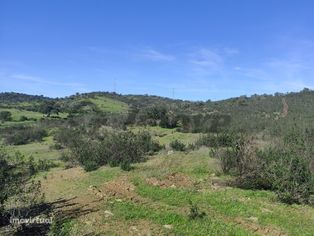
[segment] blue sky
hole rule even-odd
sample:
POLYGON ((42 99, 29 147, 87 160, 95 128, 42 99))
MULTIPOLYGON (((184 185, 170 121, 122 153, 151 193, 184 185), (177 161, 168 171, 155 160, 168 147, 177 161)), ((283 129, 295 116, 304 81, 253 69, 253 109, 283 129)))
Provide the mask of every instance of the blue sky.
POLYGON ((236 96, 267 93, 297 91, 305 87, 314 88, 314 0, 206 0, 134 0, 130 1, 112 0, 26 0, 1 0, 0 5, 0 91, 11 91, 45 95, 55 97, 70 95, 76 92, 105 91, 115 91, 125 94, 149 94, 193 100, 217 100, 236 96))

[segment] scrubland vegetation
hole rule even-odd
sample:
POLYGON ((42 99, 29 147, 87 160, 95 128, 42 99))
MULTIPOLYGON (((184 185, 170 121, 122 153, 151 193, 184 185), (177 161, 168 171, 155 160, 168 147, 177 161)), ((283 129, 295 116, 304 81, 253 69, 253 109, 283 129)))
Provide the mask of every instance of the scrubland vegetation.
POLYGON ((139 96, 97 92, 55 99, 12 93, 0 93, 0 133, 2 147, 0 151, 0 234, 59 235, 314 235, 314 148, 313 106, 314 92, 306 89, 298 93, 267 95, 235 98, 217 102, 191 102, 151 96, 139 96), (32 224, 15 225, 9 222, 12 217, 28 218, 37 216, 54 218, 52 225, 32 224))

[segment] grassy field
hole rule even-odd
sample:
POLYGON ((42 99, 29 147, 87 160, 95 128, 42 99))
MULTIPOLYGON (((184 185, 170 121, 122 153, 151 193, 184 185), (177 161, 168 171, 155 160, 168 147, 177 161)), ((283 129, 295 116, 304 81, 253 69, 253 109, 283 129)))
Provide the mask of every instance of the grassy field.
POLYGON ((129 129, 134 132, 137 132, 145 130, 151 133, 160 143, 161 144, 168 146, 170 142, 175 140, 179 140, 187 145, 190 144, 195 143, 195 142, 201 134, 193 133, 184 133, 178 132, 174 129, 160 128, 162 127, 156 126, 154 127, 148 126, 143 129, 143 127, 130 127, 129 129))
MULTIPOLYGON (((48 172, 39 174, 36 178, 42 181, 42 189, 48 202, 61 202, 55 210, 66 219, 61 227, 67 235, 279 235, 313 235, 314 229, 314 208, 302 205, 286 205, 279 202, 273 192, 244 190, 227 186, 226 181, 233 177, 221 175, 218 160, 210 157, 208 148, 202 148, 196 151, 184 152, 169 152, 165 150, 151 157, 145 162, 134 165, 134 169, 127 173, 119 168, 113 168, 106 166, 91 172, 86 172, 80 167, 66 169, 62 167, 54 168, 48 172), (204 213, 204 217, 193 219, 189 217, 192 205, 197 206, 199 213, 204 213)), ((52 137, 47 137, 43 143, 34 143, 18 146, 9 146, 10 152, 19 151, 27 155, 31 155, 37 159, 41 158, 58 161, 61 152, 49 148, 53 143, 52 137)), ((188 144, 197 138, 198 134, 186 134, 178 133, 172 130, 153 127, 149 129, 161 143, 167 144, 174 139, 181 139, 188 144)), ((135 133, 140 128, 131 128, 135 133)))
POLYGON ((81 207, 89 213, 82 215, 77 215, 71 221, 71 235, 83 235, 101 233, 98 235, 313 235, 314 229, 314 209, 310 207, 294 205, 290 206, 277 202, 274 193, 266 191, 252 191, 228 187, 224 184, 225 176, 217 177, 214 172, 219 172, 217 160, 211 158, 206 154, 208 150, 202 150, 188 153, 160 154, 153 157, 145 163, 137 164, 132 172, 124 172, 117 168, 104 167, 92 172, 87 173, 78 167, 66 170, 53 169, 43 181, 44 190, 49 200, 53 201, 61 197, 67 199, 77 207, 81 207), (192 220, 188 217, 191 208, 190 203, 196 204, 200 211, 206 214, 205 218, 192 220))
POLYGON ((12 116, 12 121, 19 121, 22 116, 24 116, 31 119, 37 119, 35 120, 42 118, 44 115, 42 113, 30 111, 18 109, 12 108, 0 108, 0 112, 3 111, 7 111, 11 112, 12 116))
MULTIPOLYGON (((0 112, 3 111, 7 111, 11 112, 12 116, 12 119, 13 120, 0 123, 0 128, 3 128, 13 126, 18 124, 19 125, 25 125, 34 123, 36 120, 40 120, 42 118, 49 119, 49 117, 48 117, 42 113, 38 112, 29 111, 21 109, 11 108, 0 108, 0 112), (20 120, 22 116, 25 117, 31 120, 20 121, 20 120)), ((61 118, 65 118, 69 115, 66 113, 60 113, 57 115, 61 118)))
POLYGON ((128 109, 128 105, 122 102, 108 98, 99 96, 94 97, 96 98, 89 98, 88 101, 90 101, 94 103, 98 108, 100 110, 104 112, 126 112, 128 109))
POLYGON ((61 152, 50 147, 53 143, 53 141, 51 135, 50 137, 46 137, 43 142, 37 142, 23 145, 11 146, 7 146, 7 148, 8 152, 12 154, 15 152, 20 152, 26 156, 26 157, 30 157, 30 156, 34 157, 35 160, 42 159, 50 160, 59 161, 60 156, 61 152))

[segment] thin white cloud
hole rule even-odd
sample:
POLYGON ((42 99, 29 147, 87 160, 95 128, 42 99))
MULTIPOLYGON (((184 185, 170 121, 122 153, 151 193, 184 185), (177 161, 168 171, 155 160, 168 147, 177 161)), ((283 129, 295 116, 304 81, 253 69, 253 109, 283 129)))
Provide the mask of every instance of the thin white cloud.
POLYGON ((228 55, 234 55, 239 53, 239 50, 235 48, 230 48, 226 47, 224 48, 223 49, 224 53, 228 55))
POLYGON ((14 74, 8 77, 19 80, 32 82, 34 83, 50 85, 58 86, 75 87, 83 87, 84 85, 80 83, 70 82, 60 82, 56 81, 48 80, 38 77, 29 75, 21 74, 14 74))
POLYGON ((190 54, 190 58, 189 62, 195 65, 206 68, 212 70, 218 70, 222 69, 224 62, 224 60, 222 56, 215 52, 211 50, 204 48, 202 48, 190 54))
POLYGON ((172 61, 176 59, 175 56, 169 54, 163 53, 159 51, 152 49, 144 49, 146 50, 142 50, 139 54, 136 55, 138 58, 153 61, 172 61))

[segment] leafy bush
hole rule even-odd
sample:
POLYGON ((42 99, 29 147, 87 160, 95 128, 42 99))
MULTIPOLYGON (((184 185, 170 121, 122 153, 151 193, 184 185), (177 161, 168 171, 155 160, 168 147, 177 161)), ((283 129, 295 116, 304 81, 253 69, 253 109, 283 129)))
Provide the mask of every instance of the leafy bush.
POLYGON ((275 191, 279 200, 285 203, 291 204, 294 203, 309 203, 311 194, 314 194, 313 175, 310 168, 310 160, 303 154, 306 148, 298 145, 304 145, 303 141, 298 144, 297 140, 302 140, 302 138, 299 139, 293 138, 293 145, 291 145, 291 138, 288 143, 285 141, 284 145, 263 150, 256 150, 250 139, 244 136, 235 142, 234 142, 232 146, 222 151, 219 156, 221 162, 222 170, 226 173, 232 173, 236 175, 236 185, 243 188, 256 189, 267 189, 275 191))
POLYGON ((21 127, 17 127, 7 128, 3 130, 2 135, 6 144, 13 145, 21 145, 36 141, 42 141, 44 137, 47 137, 48 135, 46 130, 38 126, 19 126, 21 127))
POLYGON ((23 115, 19 118, 19 121, 24 122, 22 121, 27 121, 28 119, 29 118, 23 115))
POLYGON ((190 207, 190 211, 188 216, 190 220, 202 219, 203 218, 206 216, 206 213, 202 211, 202 213, 199 209, 198 206, 191 201, 189 201, 190 207))
POLYGON ((264 162, 264 168, 260 168, 258 169, 260 173, 258 178, 268 182, 268 184, 272 190, 276 191, 278 197, 281 201, 289 204, 296 203, 308 203, 310 199, 310 195, 314 192, 313 179, 313 175, 310 170, 309 162, 302 156, 297 155, 293 152, 288 150, 273 149, 262 152, 260 152, 258 162, 264 162))
POLYGON ((205 135, 201 135, 196 142, 197 147, 198 146, 200 146, 215 147, 213 148, 220 147, 229 147, 233 145, 236 140, 240 138, 240 135, 232 132, 221 132, 216 134, 214 133, 210 133, 205 135))
POLYGON ((141 147, 144 152, 150 154, 154 154, 154 153, 159 151, 165 147, 161 145, 157 142, 158 141, 153 140, 151 135, 149 132, 145 131, 138 133, 137 137, 139 142, 142 147, 141 147))
POLYGON ((132 169, 131 164, 132 163, 128 160, 123 161, 120 165, 121 169, 125 171, 130 171, 132 169))
POLYGON ((245 135, 241 134, 222 134, 221 136, 219 135, 214 138, 215 142, 212 147, 211 152, 212 155, 220 160, 221 167, 223 172, 227 174, 233 173, 231 174, 241 175, 254 161, 254 156, 255 158, 254 151, 255 151, 251 145, 251 141, 245 135))
POLYGON ((12 120, 12 116, 11 112, 7 111, 0 111, 0 121, 4 122, 6 121, 10 121, 12 120))
POLYGON ((4 149, 0 147, 0 224, 5 223, 7 224, 9 222, 2 222, 4 219, 4 215, 15 217, 18 215, 19 217, 23 218, 27 217, 29 212, 28 209, 37 204, 42 200, 42 195, 40 195, 40 182, 31 180, 33 174, 35 169, 33 160, 26 161, 25 157, 18 153, 13 156, 9 156, 4 149), (7 207, 6 211, 4 207, 5 203, 7 207), (23 209, 20 209, 19 206, 23 206, 23 209))
POLYGON ((75 140, 80 134, 78 130, 62 128, 55 132, 54 135, 54 140, 56 141, 56 145, 57 144, 63 148, 64 147, 71 146, 74 141, 75 143, 75 140))
POLYGON ((173 150, 178 151, 185 151, 186 149, 186 145, 180 141, 179 140, 175 140, 171 142, 170 141, 170 146, 173 150))
POLYGON ((125 170, 131 170, 131 164, 143 161, 145 154, 149 154, 154 152, 160 150, 161 146, 155 141, 153 141, 149 133, 144 132, 137 134, 131 133, 133 132, 123 131, 105 130, 99 135, 93 136, 77 135, 72 141, 68 143, 68 146, 71 151, 71 161, 76 161, 83 166, 86 171, 96 170, 100 166, 108 164, 113 167, 118 166, 125 170))

